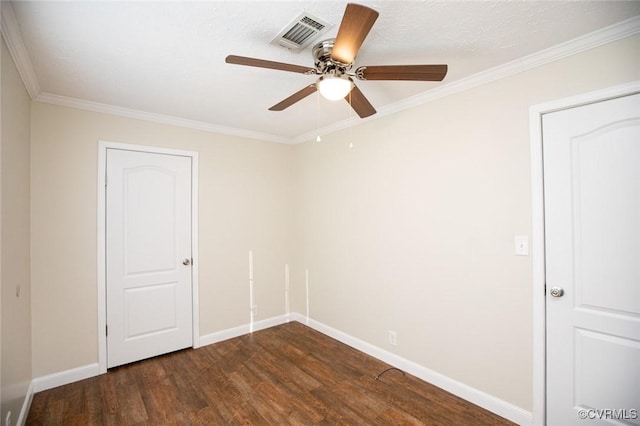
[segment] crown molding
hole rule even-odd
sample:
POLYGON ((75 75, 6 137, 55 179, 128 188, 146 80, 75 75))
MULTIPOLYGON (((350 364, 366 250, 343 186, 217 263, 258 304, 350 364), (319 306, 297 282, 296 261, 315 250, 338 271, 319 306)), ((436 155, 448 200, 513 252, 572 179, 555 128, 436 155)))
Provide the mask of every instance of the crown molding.
POLYGON ((30 59, 22 38, 18 24, 10 2, 2 1, 0 5, 1 33, 4 40, 13 59, 19 74, 29 95, 33 100, 40 92, 40 87, 37 79, 30 59))
MULTIPOLYGON (((115 115, 194 129, 203 131, 284 144, 296 144, 314 140, 318 134, 330 134, 354 125, 352 120, 348 119, 293 137, 288 137, 217 125, 210 123, 158 114, 41 92, 40 87, 24 44, 10 2, 1 1, 1 32, 22 79, 29 94, 34 101, 115 115)), ((555 61, 568 57, 593 48, 640 33, 640 14, 624 21, 510 62, 443 85, 409 98, 380 108, 376 114, 365 119, 359 119, 356 125, 363 124, 371 120, 375 120, 461 92, 555 61)))
MULTIPOLYGON (((524 57, 449 83, 398 102, 380 108, 376 114, 358 122, 359 125, 370 120, 375 120, 458 93, 496 81, 546 64, 640 33, 640 15, 621 22, 524 57)), ((292 143, 296 144, 311 141, 319 134, 329 134, 351 126, 348 119, 326 127, 306 133, 294 138, 292 143)))
POLYGON ((119 116, 153 122, 203 131, 213 133, 222 134, 271 142, 287 144, 291 144, 291 139, 289 138, 276 135, 217 125, 205 122, 180 118, 172 116, 154 113, 89 101, 47 93, 41 93, 32 100, 37 102, 50 104, 84 110, 119 116))
POLYGON ((415 96, 394 104, 382 110, 383 114, 388 115, 447 96, 458 93, 550 63, 636 34, 640 32, 640 15, 634 17, 613 25, 568 41, 521 58, 439 87, 433 90, 415 96))

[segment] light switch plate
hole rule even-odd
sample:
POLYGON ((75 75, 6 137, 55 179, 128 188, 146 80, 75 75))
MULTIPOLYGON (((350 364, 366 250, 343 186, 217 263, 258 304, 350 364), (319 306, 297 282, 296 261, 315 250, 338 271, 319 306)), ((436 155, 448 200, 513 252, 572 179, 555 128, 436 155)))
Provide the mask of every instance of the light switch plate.
POLYGON ((515 236, 514 240, 515 248, 515 255, 522 256, 528 256, 529 254, 529 250, 528 237, 526 236, 515 236))

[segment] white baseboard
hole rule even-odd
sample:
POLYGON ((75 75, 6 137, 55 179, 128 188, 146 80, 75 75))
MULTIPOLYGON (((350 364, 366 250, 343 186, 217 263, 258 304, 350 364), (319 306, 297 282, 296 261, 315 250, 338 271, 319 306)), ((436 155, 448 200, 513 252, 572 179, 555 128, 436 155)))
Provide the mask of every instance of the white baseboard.
MULTIPOLYGON (((299 313, 292 313, 288 315, 282 315, 201 336, 199 340, 199 347, 219 342, 282 324, 294 320, 310 327, 324 334, 421 379, 470 402, 520 425, 532 425, 532 413, 487 393, 467 385, 414 362, 406 359, 305 316, 299 313)), ((25 421, 34 391, 38 392, 99 375, 99 367, 96 363, 34 379, 19 418, 25 421)))
POLYGON ((32 383, 34 392, 38 392, 50 389, 99 375, 100 373, 98 363, 88 365, 75 368, 55 373, 34 379, 32 383))
POLYGON ((199 347, 205 346, 211 344, 237 337, 253 332, 258 331, 285 323, 289 321, 289 315, 281 315, 278 316, 259 321, 252 324, 247 324, 201 336, 199 340, 199 347))
POLYGON ((376 346, 356 338, 298 313, 291 313, 290 319, 300 322, 324 334, 406 372, 455 395, 483 408, 520 425, 532 425, 532 413, 480 390, 474 388, 416 363, 384 350, 376 346))
POLYGON ((33 381, 29 384, 26 395, 25 395, 22 407, 16 422, 16 426, 24 426, 26 422, 30 407, 33 399, 34 391, 34 386, 33 381))
MULTIPOLYGON (((36 378, 32 382, 30 387, 32 394, 96 376, 101 374, 98 363, 96 363, 67 370, 36 378)), ((207 335, 201 336, 199 340, 199 347, 225 340, 247 334, 253 331, 257 331, 288 322, 289 318, 286 314, 256 322, 253 325, 247 324, 207 335)))
MULTIPOLYGON (((101 374, 98 363, 87 365, 36 378, 32 382, 30 386, 31 396, 35 393, 82 380, 101 374)), ((288 322, 290 318, 286 315, 279 316, 255 322, 253 325, 247 324, 207 335, 201 336, 199 340, 199 347, 225 340, 247 334, 253 331, 257 331, 288 322)), ((26 413, 28 413, 28 406, 26 413)))

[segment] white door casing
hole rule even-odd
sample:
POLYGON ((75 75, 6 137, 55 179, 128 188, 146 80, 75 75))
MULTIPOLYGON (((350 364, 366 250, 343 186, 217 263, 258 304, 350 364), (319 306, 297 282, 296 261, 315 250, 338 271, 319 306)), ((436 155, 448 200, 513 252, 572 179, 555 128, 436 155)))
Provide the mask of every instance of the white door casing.
POLYGON ((546 422, 550 425, 581 424, 586 417, 594 424, 640 424, 640 108, 640 95, 635 94, 543 115, 545 260, 546 276, 546 422), (552 288, 562 289, 563 295, 552 295, 552 288))
POLYGON ((98 284, 99 372, 105 372, 107 368, 191 346, 198 347, 197 257, 197 153, 106 142, 100 142, 99 177, 105 176, 99 184, 99 214, 99 270, 98 284), (108 324, 108 337, 104 334, 108 324), (184 265, 186 259, 190 264, 184 265))

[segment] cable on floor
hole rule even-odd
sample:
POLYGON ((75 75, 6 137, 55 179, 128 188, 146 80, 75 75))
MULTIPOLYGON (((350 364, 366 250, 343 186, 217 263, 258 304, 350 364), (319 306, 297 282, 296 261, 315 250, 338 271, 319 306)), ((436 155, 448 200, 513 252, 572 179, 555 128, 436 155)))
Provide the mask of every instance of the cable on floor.
POLYGON ((377 375, 374 380, 378 381, 380 377, 384 374, 391 370, 396 370, 400 372, 404 375, 406 375, 405 372, 395 367, 391 367, 386 369, 377 375))

